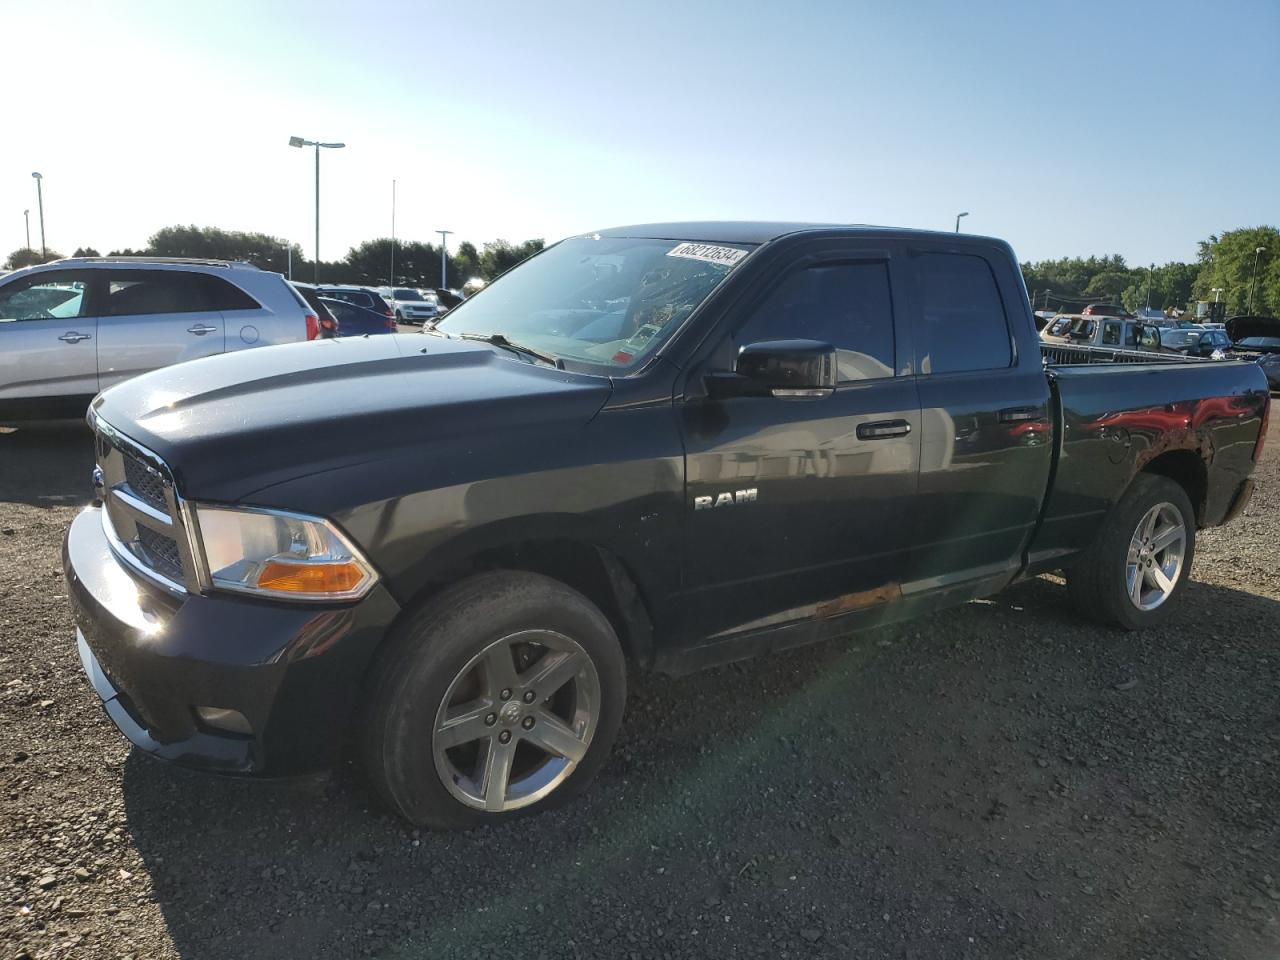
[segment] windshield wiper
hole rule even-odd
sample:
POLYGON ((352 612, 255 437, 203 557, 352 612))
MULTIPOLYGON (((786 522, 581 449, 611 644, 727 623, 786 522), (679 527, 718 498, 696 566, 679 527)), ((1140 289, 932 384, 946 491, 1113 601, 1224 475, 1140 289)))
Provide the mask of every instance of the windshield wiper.
POLYGON ((559 369, 563 369, 563 362, 559 358, 509 340, 506 336, 500 333, 483 334, 471 333, 462 333, 459 338, 487 343, 504 348, 516 353, 528 356, 559 369))

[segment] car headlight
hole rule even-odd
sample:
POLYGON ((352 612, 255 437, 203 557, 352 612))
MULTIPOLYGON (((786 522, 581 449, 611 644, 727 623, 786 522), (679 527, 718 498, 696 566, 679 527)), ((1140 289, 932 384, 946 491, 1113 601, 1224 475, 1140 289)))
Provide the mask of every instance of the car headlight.
POLYGON ((265 596, 305 600, 331 600, 352 599, 362 596, 377 579, 371 566, 334 526, 325 519, 263 509, 194 505, 205 566, 212 587, 265 596))

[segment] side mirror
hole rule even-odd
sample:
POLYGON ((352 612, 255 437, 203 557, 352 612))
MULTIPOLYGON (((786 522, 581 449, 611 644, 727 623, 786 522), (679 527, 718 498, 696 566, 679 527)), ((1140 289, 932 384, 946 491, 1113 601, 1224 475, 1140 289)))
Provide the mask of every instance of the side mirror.
POLYGON ((705 381, 709 396, 719 399, 736 396, 771 396, 783 398, 821 398, 833 392, 837 383, 836 349, 831 344, 809 340, 782 340, 752 343, 740 348, 733 374, 715 373, 707 375, 705 381))

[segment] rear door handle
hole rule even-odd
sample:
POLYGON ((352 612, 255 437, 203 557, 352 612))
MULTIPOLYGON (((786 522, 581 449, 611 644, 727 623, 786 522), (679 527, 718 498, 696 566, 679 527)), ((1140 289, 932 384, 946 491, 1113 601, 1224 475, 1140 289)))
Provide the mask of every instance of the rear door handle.
POLYGON ((58 337, 59 340, 68 343, 76 343, 84 340, 91 339, 91 335, 74 331, 70 331, 58 337))
POLYGON ((195 335, 202 336, 209 333, 216 332, 218 328, 214 326, 210 326, 197 323, 192 326, 187 328, 187 332, 195 335))
POLYGON ((882 439, 906 436, 911 432, 911 426, 908 421, 899 419, 859 424, 856 429, 856 436, 863 440, 882 439))
POLYGON ((1045 413, 1042 407, 1018 407, 999 410, 998 416, 999 422, 1013 423, 1040 420, 1044 419, 1045 413))

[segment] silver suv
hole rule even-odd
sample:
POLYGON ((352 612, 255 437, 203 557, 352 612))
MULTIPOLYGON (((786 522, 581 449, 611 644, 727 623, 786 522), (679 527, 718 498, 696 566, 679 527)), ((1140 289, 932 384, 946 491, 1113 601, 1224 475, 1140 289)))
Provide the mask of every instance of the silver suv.
POLYGON ((316 315, 280 274, 264 271, 243 262, 155 258, 103 257, 66 259, 13 272, 0 279, 0 422, 38 418, 80 417, 97 392, 142 372, 187 360, 252 347, 313 339, 320 334, 316 315))

